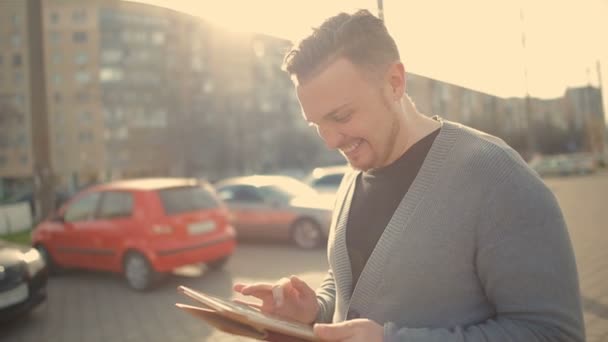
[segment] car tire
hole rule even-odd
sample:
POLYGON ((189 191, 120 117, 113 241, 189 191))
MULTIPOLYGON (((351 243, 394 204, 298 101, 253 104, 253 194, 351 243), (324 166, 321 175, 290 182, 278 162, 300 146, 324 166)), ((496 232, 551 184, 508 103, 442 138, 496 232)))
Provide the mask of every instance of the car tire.
POLYGON ((40 253, 40 254, 45 262, 47 269, 49 274, 53 275, 57 275, 64 269, 55 262, 47 248, 41 244, 38 244, 33 247, 40 253))
POLYGON ((318 247, 322 244, 323 236, 320 226, 317 222, 311 219, 299 219, 292 225, 291 230, 291 239, 294 244, 303 249, 313 249, 318 247))
POLYGON ((128 252, 124 258, 123 265, 123 273, 128 285, 134 290, 141 291, 149 290, 153 285, 158 277, 156 272, 152 267, 147 258, 142 254, 138 252, 128 252))
POLYGON ((228 262, 229 258, 228 256, 218 259, 214 260, 207 263, 206 264, 209 269, 216 270, 222 269, 225 265, 228 262))

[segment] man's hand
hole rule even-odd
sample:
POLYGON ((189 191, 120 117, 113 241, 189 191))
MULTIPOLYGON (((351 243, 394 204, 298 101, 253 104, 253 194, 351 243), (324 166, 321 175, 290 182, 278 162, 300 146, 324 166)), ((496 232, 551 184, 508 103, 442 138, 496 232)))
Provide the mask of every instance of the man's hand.
POLYGON ((375 322, 367 319, 354 319, 356 320, 345 321, 340 323, 330 324, 315 324, 314 329, 315 335, 321 340, 329 342, 335 341, 346 342, 383 342, 384 328, 375 322))
POLYGON ((263 312, 272 314, 307 324, 314 322, 319 309, 319 305, 317 301, 315 292, 303 281, 294 275, 288 278, 284 278, 274 284, 262 283, 248 285, 242 284, 234 284, 234 290, 246 296, 252 296, 262 300, 262 304, 258 305, 249 303, 244 303, 258 308, 263 312))

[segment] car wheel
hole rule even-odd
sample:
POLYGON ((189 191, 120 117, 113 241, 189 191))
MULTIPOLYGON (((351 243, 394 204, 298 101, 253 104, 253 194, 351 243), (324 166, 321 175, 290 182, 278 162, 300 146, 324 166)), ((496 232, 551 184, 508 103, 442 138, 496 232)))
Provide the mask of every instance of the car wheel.
POLYGON ((229 259, 229 257, 227 256, 207 263, 206 264, 210 269, 214 270, 218 270, 224 267, 227 262, 229 259))
POLYGON ((306 249, 312 249, 317 247, 321 244, 323 237, 320 227, 318 223, 310 219, 300 219, 294 223, 291 230, 291 234, 292 240, 298 247, 306 249))
POLYGON ((47 269, 49 273, 54 275, 59 273, 63 270, 62 269, 53 259, 51 255, 48 250, 44 246, 39 244, 40 245, 35 245, 35 249, 38 251, 45 262, 47 269))
POLYGON ((129 252, 125 257, 123 266, 125 279, 130 287, 138 291, 142 291, 150 289, 156 278, 156 273, 145 256, 137 252, 129 252))

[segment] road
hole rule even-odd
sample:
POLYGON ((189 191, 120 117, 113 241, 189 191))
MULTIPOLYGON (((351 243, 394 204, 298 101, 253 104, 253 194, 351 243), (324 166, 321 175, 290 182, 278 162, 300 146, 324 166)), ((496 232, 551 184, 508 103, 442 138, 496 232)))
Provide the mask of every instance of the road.
MULTIPOLYGON (((209 271, 203 268, 192 267, 181 270, 180 274, 168 278, 155 290, 145 293, 137 293, 128 289, 120 276, 104 273, 73 271, 51 279, 49 286, 49 301, 23 320, 0 327, 0 340, 13 342, 46 341, 52 342, 151 341, 217 341, 226 342, 243 340, 210 329, 204 324, 174 307, 175 302, 189 303, 188 299, 176 293, 177 285, 184 285, 220 296, 232 296, 231 286, 237 282, 273 281, 285 275, 298 274, 314 287, 322 281, 326 267, 325 250, 305 251, 288 246, 267 244, 240 244, 239 248, 224 270, 218 271, 209 271)), ((588 342, 603 342, 608 340, 608 171, 593 176, 549 179, 545 180, 557 197, 567 221, 578 264, 588 342)))

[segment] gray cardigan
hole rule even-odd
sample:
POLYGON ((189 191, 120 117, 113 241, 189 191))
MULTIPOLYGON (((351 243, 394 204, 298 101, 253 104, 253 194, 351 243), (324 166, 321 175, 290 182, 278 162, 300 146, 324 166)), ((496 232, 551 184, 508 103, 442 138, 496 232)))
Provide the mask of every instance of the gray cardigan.
POLYGON ((329 273, 317 292, 320 309, 317 322, 338 322, 357 317, 367 318, 384 325, 385 341, 439 342, 506 341, 585 341, 576 266, 573 252, 563 217, 553 194, 517 154, 500 139, 452 122, 441 120, 442 127, 414 182, 398 207, 372 253, 353 292, 351 271, 345 241, 345 230, 357 172, 347 175, 339 190, 328 243, 329 273))

